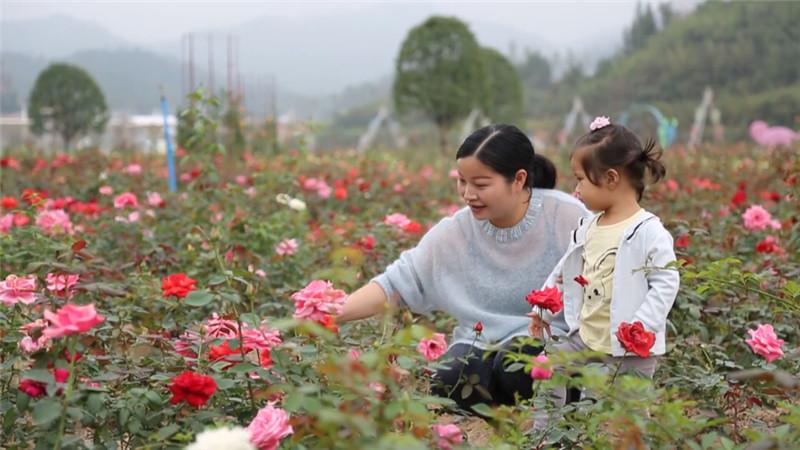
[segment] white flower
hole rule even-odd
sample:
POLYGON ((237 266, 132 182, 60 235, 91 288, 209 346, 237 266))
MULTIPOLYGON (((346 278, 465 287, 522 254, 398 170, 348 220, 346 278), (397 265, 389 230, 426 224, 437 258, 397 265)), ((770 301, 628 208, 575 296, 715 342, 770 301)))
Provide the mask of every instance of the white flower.
POLYGON ((298 211, 304 211, 306 208, 306 203, 299 199, 293 198, 289 201, 288 206, 292 209, 298 211))
POLYGON ((292 199, 288 194, 282 193, 278 193, 275 198, 278 203, 285 205, 289 203, 292 199))
POLYGON ((231 428, 219 428, 206 430, 196 436, 196 441, 188 446, 185 450, 257 450, 250 440, 250 433, 244 428, 238 426, 231 428))

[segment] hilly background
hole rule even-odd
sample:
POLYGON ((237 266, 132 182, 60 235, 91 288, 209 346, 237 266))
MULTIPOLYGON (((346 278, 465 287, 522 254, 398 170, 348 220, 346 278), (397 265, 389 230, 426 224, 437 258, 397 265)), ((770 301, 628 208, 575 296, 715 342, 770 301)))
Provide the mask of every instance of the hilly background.
MULTIPOLYGON (((209 35, 213 36, 214 83, 217 88, 225 87, 227 36, 232 35, 237 38, 239 68, 250 111, 262 113, 271 99, 268 89, 273 75, 277 81, 279 109, 307 117, 329 117, 332 113, 361 103, 364 97, 385 96, 389 89, 395 56, 409 28, 425 19, 413 8, 390 7, 391 11, 368 9, 364 11, 303 18, 258 17, 235 26, 213 29, 199 29, 195 34, 195 80, 208 86, 208 55, 209 35), (392 21, 385 20, 385 14, 391 14, 392 21)), ((181 95, 181 36, 149 43, 130 42, 88 19, 77 19, 63 14, 51 17, 2 22, 2 77, 4 89, 3 110, 7 112, 17 109, 27 97, 39 71, 52 61, 66 61, 81 65, 95 77, 105 93, 112 108, 118 111, 146 113, 156 108, 159 85, 173 98, 181 95)), ((549 56, 566 55, 568 50, 563 43, 555 44, 536 34, 487 21, 469 23, 482 44, 494 47, 513 57, 519 57, 526 49, 535 49, 549 56)), ((613 45, 602 50, 592 47, 597 40, 587 32, 583 48, 572 52, 572 58, 582 58, 589 67, 614 51, 613 45)))

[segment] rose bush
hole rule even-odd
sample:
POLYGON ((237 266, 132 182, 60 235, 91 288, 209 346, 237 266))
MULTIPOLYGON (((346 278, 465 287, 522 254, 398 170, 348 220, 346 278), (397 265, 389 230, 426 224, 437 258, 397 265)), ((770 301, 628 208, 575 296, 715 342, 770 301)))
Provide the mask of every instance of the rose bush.
MULTIPOLYGON (((509 369, 531 373, 537 396, 514 407, 475 407, 495 425, 481 437, 471 436, 467 418, 451 416, 453 401, 431 395, 430 369, 444 363, 445 335, 454 326, 452 318, 393 312, 387 318, 338 325, 331 320, 346 293, 359 286, 418 241, 424 230, 460 206, 449 174, 453 161, 428 161, 412 153, 358 154, 346 150, 318 155, 292 149, 270 157, 248 153, 223 158, 213 136, 214 106, 199 106, 195 119, 206 122, 194 148, 179 153, 180 191, 167 193, 165 167, 160 155, 79 151, 66 158, 33 149, 5 152, 1 164, 0 256, 0 440, 6 448, 176 448, 212 440, 213 429, 235 429, 239 440, 248 431, 253 448, 496 448, 548 446, 607 448, 625 446, 727 448, 757 442, 780 442, 789 447, 800 438, 797 394, 800 251, 797 153, 771 154, 737 144, 691 151, 676 147, 665 153, 669 179, 647 191, 644 205, 659 214, 677 239, 683 284, 668 324, 668 354, 660 359, 654 384, 623 375, 611 387, 608 375, 589 370, 569 381, 587 387, 594 399, 558 409, 548 402, 548 388, 568 381, 556 368, 572 364, 550 353, 547 361, 509 353, 509 369), (528 432, 535 410, 555 417, 544 431, 528 432)), ((570 191, 572 180, 562 175, 559 186, 570 191)), ((555 157, 563 175, 568 173, 566 162, 555 157)))

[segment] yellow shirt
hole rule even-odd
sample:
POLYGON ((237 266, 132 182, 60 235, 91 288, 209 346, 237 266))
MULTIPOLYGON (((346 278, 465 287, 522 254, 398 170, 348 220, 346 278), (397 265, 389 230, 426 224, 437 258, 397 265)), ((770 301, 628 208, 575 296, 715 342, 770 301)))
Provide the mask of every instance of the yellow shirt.
POLYGON ((612 298, 613 278, 617 249, 623 233, 628 226, 635 222, 643 210, 640 210, 625 220, 611 225, 603 226, 597 225, 600 215, 589 227, 584 247, 583 260, 584 258, 583 277, 589 282, 584 287, 584 293, 579 334, 584 343, 592 350, 608 354, 612 353, 610 333, 610 303, 612 298))

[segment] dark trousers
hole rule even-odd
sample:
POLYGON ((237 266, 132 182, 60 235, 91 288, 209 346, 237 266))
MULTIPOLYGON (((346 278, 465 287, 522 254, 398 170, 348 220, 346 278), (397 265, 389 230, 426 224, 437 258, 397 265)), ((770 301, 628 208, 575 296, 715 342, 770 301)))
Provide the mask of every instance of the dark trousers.
POLYGON ((513 339, 498 351, 487 351, 462 343, 453 345, 441 359, 446 368, 438 369, 434 374, 433 390, 436 395, 453 399, 461 408, 471 412, 471 406, 480 403, 491 405, 514 405, 516 396, 523 400, 532 397, 532 380, 529 373, 523 369, 510 372, 506 370, 513 362, 505 360, 508 352, 523 353, 532 357, 540 353, 541 347, 522 345, 513 339), (472 386, 464 391, 465 386, 472 386))

